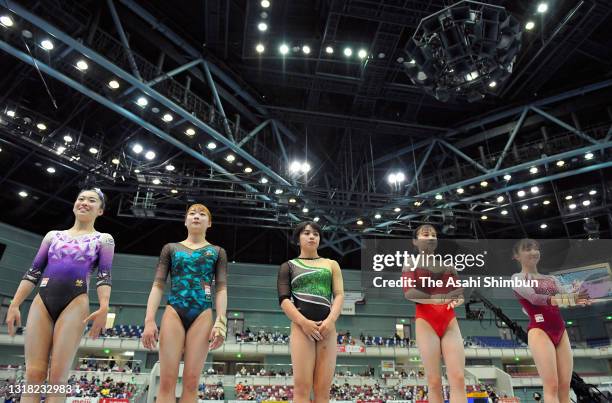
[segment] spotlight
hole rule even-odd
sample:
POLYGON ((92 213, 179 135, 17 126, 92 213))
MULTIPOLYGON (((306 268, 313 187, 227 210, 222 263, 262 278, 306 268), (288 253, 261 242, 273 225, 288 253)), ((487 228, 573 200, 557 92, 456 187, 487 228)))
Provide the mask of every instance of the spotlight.
POLYGON ((244 170, 245 173, 252 173, 253 169, 250 167, 245 167, 244 170))
POLYGON ((48 173, 53 174, 57 171, 56 170, 54 167, 48 167, 46 170, 48 173))
POLYGON ((296 203, 296 199, 295 198, 291 198, 287 201, 290 203, 296 203))
POLYGON ((481 217, 481 221, 482 219, 483 221, 488 219, 488 216, 484 215, 482 215, 481 217))
POLYGON ((275 192, 274 193, 278 195, 282 194, 283 192, 283 190, 281 189, 275 189, 275 192))
POLYGON ((14 118, 16 113, 14 112, 16 111, 11 110, 7 110, 6 114, 8 114, 6 115, 12 118, 14 118))
POLYGON ((327 54, 333 54, 334 52, 334 51, 333 47, 329 46, 327 46, 325 50, 327 54))
POLYGON ((394 207, 394 212, 398 213, 399 212, 402 210, 398 207, 396 207, 395 209, 394 207))
POLYGON ((405 176, 403 172, 395 172, 397 173, 392 173, 388 175, 387 179, 390 184, 398 184, 404 181, 405 180, 405 176))
POLYGON ((261 3, 260 2, 262 8, 269 8, 270 6, 270 1, 268 0, 262 0, 261 3))
POLYGON ((524 211, 528 210, 529 206, 525 204, 521 206, 521 209, 524 211))
POLYGON ((235 156, 232 154, 228 154, 225 159, 226 159, 227 162, 231 163, 235 161, 235 156))
POLYGON ((535 23, 532 21, 530 21, 526 23, 525 28, 527 30, 531 30, 535 27, 535 23))
POLYGON ((289 51, 289 49, 288 45, 284 44, 282 44, 279 48, 279 50, 282 55, 286 55, 289 51))
POLYGON ((565 164, 566 163, 562 160, 560 160, 556 162, 556 166, 559 167, 563 167, 565 164))
POLYGON ((304 45, 302 48, 303 53, 307 55, 310 54, 311 50, 309 46, 308 45, 304 45))
POLYGON ((195 131, 193 128, 190 128, 186 129, 185 133, 189 136, 194 136, 196 132, 195 131))
POLYGON ((38 123, 36 127, 40 130, 43 131, 44 131, 48 128, 47 127, 44 123, 38 123))
POLYGON ((207 144, 207 148, 211 150, 217 149, 215 148, 217 147, 216 143, 212 142, 210 142, 207 144))
POLYGON ((299 161, 295 161, 291 163, 290 167, 290 171, 293 173, 298 173, 301 167, 301 163, 299 161))
POLYGON ((538 4, 537 11, 539 13, 544 13, 548 11, 548 4, 544 2, 538 4))
POLYGON ((423 204, 419 201, 415 201, 414 204, 415 207, 418 207, 422 205, 423 204))
POLYGON ((166 165, 165 168, 166 170, 171 172, 175 170, 175 166, 174 166, 170 164, 168 165, 166 165))
POLYGON ((98 153, 98 149, 94 147, 90 147, 89 150, 90 153, 92 154, 96 154, 98 153))
POLYGON ((352 49, 350 48, 345 48, 343 52, 345 56, 350 57, 352 54, 352 49))
POLYGON ((464 193, 464 189, 463 188, 459 188, 455 191, 459 194, 463 194, 464 193))
POLYGON ((573 210, 577 208, 577 205, 574 203, 570 203, 572 204, 568 204, 570 205, 568 206, 570 210, 573 210))
POLYGON ((151 151, 147 151, 149 152, 146 152, 145 157, 148 160, 152 160, 154 159, 156 155, 155 152, 151 151))
POLYGON ((509 174, 507 174, 503 176, 504 180, 509 181, 511 180, 512 176, 509 174))
POLYGON ((178 192, 178 190, 176 189, 172 189, 169 191, 173 194, 177 194, 178 192))
POLYGON ((116 80, 112 80, 108 82, 108 86, 112 89, 118 89, 120 86, 119 82, 116 80))
POLYGON ((502 203, 504 201, 504 197, 502 196, 498 196, 496 200, 497 200, 498 203, 502 203))
POLYGON ((260 54, 264 52, 265 50, 265 48, 263 44, 259 43, 258 45, 257 43, 255 50, 256 48, 257 53, 261 53, 260 54))
POLYGON ((28 197, 28 193, 25 191, 20 191, 18 194, 19 196, 23 198, 28 197))
POLYGON ((46 50, 49 51, 53 49, 54 47, 54 45, 52 41, 48 39, 44 39, 46 40, 41 41, 41 47, 46 50))
POLYGON ((435 197, 436 200, 442 200, 443 198, 442 194, 436 194, 435 197))
POLYGON ((268 183, 268 179, 266 177, 262 177, 260 180, 261 183, 264 184, 268 183))
POLYGON ((56 153, 59 155, 61 155, 66 149, 66 147, 62 146, 58 146, 57 149, 56 153))
POLYGON ((396 174, 393 173, 388 175, 388 181, 391 185, 392 184, 396 182, 396 174))
POLYGON ((156 178, 152 180, 152 183, 155 185, 159 185, 161 183, 160 179, 156 178))
POLYGON ((313 218, 314 223, 315 222, 317 222, 321 219, 318 217, 319 216, 313 218))
POLYGON ((301 171, 304 173, 308 173, 310 171, 311 167, 309 163, 305 162, 301 164, 301 171))
POLYGON ((567 195, 565 198, 565 200, 570 200, 574 197, 571 195, 567 195))
POLYGON ((520 197, 524 197, 526 194, 527 193, 523 190, 521 190, 517 192, 517 196, 520 197))
POLYGON ((360 219, 356 221, 356 224, 360 226, 364 224, 363 220, 360 219))
POLYGON ((529 171, 531 174, 535 174, 538 173, 538 168, 536 167, 531 167, 529 171))
POLYGON ((142 171, 140 169, 134 169, 134 173, 138 174, 142 171))
POLYGON ((0 17, 0 24, 6 27, 11 27, 15 24, 14 23, 11 17, 7 15, 3 15, 1 16, 0 17))
POLYGON ((148 104, 148 100, 144 97, 140 97, 139 99, 138 97, 137 103, 139 106, 144 107, 148 104))
POLYGON ((541 230, 542 229, 545 229, 549 226, 545 223, 544 223, 540 225, 541 230))
POLYGON ((84 60, 78 60, 76 64, 76 68, 81 71, 86 71, 88 68, 88 63, 84 60))
POLYGON ((302 209, 303 214, 304 213, 308 213, 309 211, 309 209, 305 207, 302 209))
POLYGON ((597 194, 597 191, 595 190, 590 190, 589 192, 589 196, 590 194, 591 196, 597 194))
POLYGON ((491 88, 495 88, 497 86, 497 82, 496 81, 493 81, 489 82, 488 86, 491 88))
POLYGON ((544 200, 543 203, 543 205, 549 205, 550 204, 550 200, 544 200))
POLYGON ((173 116, 171 114, 167 113, 163 115, 162 119, 166 122, 171 122, 173 120, 173 116))
POLYGON ((399 182, 403 182, 405 180, 405 176, 402 172, 398 172, 397 174, 396 172, 396 181, 399 182))
POLYGON ((143 151, 143 147, 139 144, 138 143, 133 145, 132 150, 135 154, 139 154, 143 151))
POLYGON ((586 160, 590 160, 593 159, 594 155, 593 153, 589 152, 590 153, 586 153, 584 157, 586 160))
POLYGON ((268 29, 268 25, 264 22, 260 22, 258 25, 258 30, 263 32, 267 30, 268 29))
POLYGON ((73 141, 73 138, 69 135, 65 135, 63 138, 64 142, 69 143, 73 141))
POLYGON ((503 210, 502 209, 501 214, 505 216, 506 215, 508 215, 508 210, 503 210))
POLYGON ((539 192, 539 187, 537 186, 532 186, 530 190, 532 194, 535 194, 539 192))
POLYGON ((374 217, 376 219, 380 219, 382 217, 380 213, 376 213, 374 217))
POLYGON ((481 187, 486 187, 488 186, 488 182, 486 181, 482 181, 480 184, 481 187))
POLYGON ((111 162, 116 165, 119 165, 120 161, 118 158, 113 158, 111 162))
POLYGON ((582 203, 582 204, 584 207, 588 207, 591 203, 591 201, 589 200, 584 200, 582 203))
POLYGON ((362 49, 358 51, 358 57, 361 59, 363 59, 367 57, 367 52, 364 50, 362 49))

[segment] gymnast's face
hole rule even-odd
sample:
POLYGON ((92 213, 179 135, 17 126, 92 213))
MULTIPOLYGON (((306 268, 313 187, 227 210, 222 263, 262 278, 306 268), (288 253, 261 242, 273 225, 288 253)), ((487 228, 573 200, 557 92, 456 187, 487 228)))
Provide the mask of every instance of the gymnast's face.
POLYGON ((102 206, 102 202, 97 192, 87 190, 82 192, 78 195, 77 199, 74 204, 73 208, 73 212, 78 220, 85 221, 95 220, 99 216, 103 214, 102 206))
POLYGON ((301 248, 318 249, 320 240, 320 233, 309 225, 306 225, 300 234, 299 239, 299 244, 301 248))
POLYGON ((522 266, 532 267, 537 265, 539 261, 541 256, 540 249, 538 245, 534 243, 527 244, 523 244, 517 252, 515 252, 514 259, 518 261, 522 266))
POLYGON ((190 232, 203 232, 211 226, 211 222, 210 218, 204 209, 199 207, 195 207, 189 209, 187 213, 185 221, 185 225, 190 232))
POLYGON ((432 252, 436 249, 438 242, 437 237, 437 233, 434 228, 429 226, 426 226, 421 228, 417 234, 417 239, 413 240, 413 244, 421 251, 428 252, 432 252))

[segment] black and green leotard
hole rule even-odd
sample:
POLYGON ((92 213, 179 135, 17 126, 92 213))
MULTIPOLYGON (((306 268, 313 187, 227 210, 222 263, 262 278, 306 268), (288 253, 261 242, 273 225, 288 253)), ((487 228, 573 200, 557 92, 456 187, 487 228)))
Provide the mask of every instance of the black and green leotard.
POLYGON ((333 289, 333 266, 338 264, 333 260, 322 258, 310 260, 296 258, 282 264, 278 274, 277 284, 279 303, 282 304, 283 300, 291 298, 295 306, 308 320, 319 321, 326 319, 330 312, 333 289))

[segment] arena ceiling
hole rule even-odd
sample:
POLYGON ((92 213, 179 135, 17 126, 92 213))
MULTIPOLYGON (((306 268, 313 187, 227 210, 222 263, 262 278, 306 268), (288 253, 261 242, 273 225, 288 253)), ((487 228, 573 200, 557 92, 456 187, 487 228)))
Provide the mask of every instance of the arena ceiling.
POLYGON ((523 24, 532 21, 535 28, 522 32, 522 47, 510 78, 494 95, 477 102, 440 102, 413 84, 404 72, 405 47, 422 18, 457 2, 434 0, 270 0, 267 8, 259 0, 159 1, 117 0, 77 0, 0 1, 0 15, 10 17, 0 27, 0 120, 1 220, 38 233, 71 225, 70 207, 79 187, 97 185, 107 192, 110 202, 99 228, 115 235, 118 252, 157 254, 163 244, 185 236, 181 222, 187 203, 205 202, 214 212, 210 240, 226 247, 232 260, 277 264, 294 253, 287 236, 294 222, 317 218, 326 230, 322 254, 344 260, 346 266, 359 267, 359 237, 408 237, 417 224, 430 221, 453 237, 611 237, 612 218, 610 209, 612 125, 611 35, 612 5, 604 0, 547 1, 548 11, 537 13, 538 1, 486 1, 505 8, 523 24), (307 173, 290 171, 293 162, 310 165, 307 173), (401 171, 405 181, 389 183, 388 176, 401 171), (43 40, 50 41, 54 49, 44 49, 43 40), (287 55, 280 54, 280 45, 287 44, 287 55))

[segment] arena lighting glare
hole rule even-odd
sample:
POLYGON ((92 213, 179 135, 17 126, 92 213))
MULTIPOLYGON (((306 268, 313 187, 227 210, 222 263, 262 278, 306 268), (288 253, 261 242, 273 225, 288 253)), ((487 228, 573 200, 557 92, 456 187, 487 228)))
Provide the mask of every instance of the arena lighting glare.
POLYGON ((535 28, 535 23, 532 21, 530 21, 526 23, 525 28, 527 30, 533 30, 534 26, 535 28))
POLYGON ((265 48, 263 44, 258 44, 257 43, 256 48, 257 53, 263 53, 265 50, 265 48))
POLYGON ((142 145, 138 144, 134 144, 132 148, 132 151, 137 154, 140 154, 143 150, 143 149, 142 145))
POLYGON ((212 142, 210 142, 207 144, 207 148, 211 150, 213 150, 217 147, 216 143, 212 142))
POLYGON ((352 54, 352 49, 350 48, 345 48, 343 53, 344 53, 345 56, 350 57, 352 54))
POLYGON ((289 51, 289 49, 288 45, 284 44, 282 44, 279 48, 279 50, 282 55, 286 55, 289 51))
POLYGON ((327 46, 325 50, 327 54, 333 54, 334 52, 334 51, 333 47, 329 46, 327 46))
POLYGON ((310 54, 311 50, 311 49, 308 45, 304 45, 302 48, 303 53, 307 55, 310 54))
POLYGON ((396 207, 395 209, 394 207, 394 212, 398 213, 399 212, 402 210, 398 207, 396 207))
POLYGON ((542 229, 545 229, 549 226, 545 223, 544 223, 540 225, 541 230, 542 229))
POLYGON ((120 86, 119 82, 115 80, 112 80, 108 82, 108 86, 112 89, 118 89, 120 86))
POLYGON ((504 175, 504 180, 509 181, 511 180, 512 176, 508 174, 504 175))
POLYGON ((10 16, 6 15, 2 15, 0 18, 0 24, 6 27, 11 27, 15 24, 14 23, 10 16))
POLYGON ((89 67, 87 62, 84 60, 78 60, 75 66, 78 70, 82 71, 86 71, 88 68, 89 67))
POLYGON ((155 152, 151 151, 147 151, 149 152, 146 152, 145 157, 148 160, 152 160, 154 159, 156 155, 155 152))
POLYGON ((187 128, 185 132, 188 136, 194 136, 196 133, 194 129, 192 128, 187 128))
POLYGON ((269 8, 270 6, 270 1, 268 0, 262 0, 260 4, 261 4, 262 8, 269 8))
POLYGON ((544 13, 548 11, 548 4, 544 2, 538 4, 537 11, 539 13, 544 13))
POLYGON ((67 143, 69 143, 73 141, 73 138, 69 135, 65 135, 63 138, 63 140, 67 143))
POLYGON ((521 24, 502 7, 469 0, 463 0, 423 19, 404 49, 408 60, 414 60, 414 63, 404 62, 404 70, 415 84, 424 88, 426 92, 444 103, 455 99, 473 102, 480 100, 489 94, 496 94, 511 74, 516 57, 521 45, 521 24))
POLYGON ((142 97, 140 97, 139 99, 138 97, 137 103, 139 106, 144 107, 148 104, 148 100, 146 98, 142 97))
POLYGON ((501 214, 505 216, 506 215, 508 215, 508 210, 503 210, 502 209, 501 214))
POLYGON ((264 22, 260 22, 258 25, 258 29, 263 32, 267 30, 268 29, 268 25, 264 22))
POLYGON ((41 41, 41 47, 46 50, 48 51, 53 50, 54 46, 53 42, 51 40, 47 39, 41 41))

